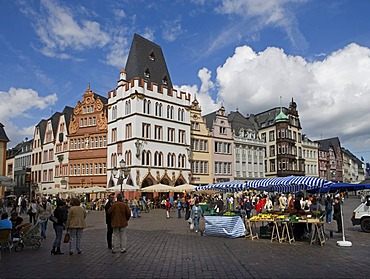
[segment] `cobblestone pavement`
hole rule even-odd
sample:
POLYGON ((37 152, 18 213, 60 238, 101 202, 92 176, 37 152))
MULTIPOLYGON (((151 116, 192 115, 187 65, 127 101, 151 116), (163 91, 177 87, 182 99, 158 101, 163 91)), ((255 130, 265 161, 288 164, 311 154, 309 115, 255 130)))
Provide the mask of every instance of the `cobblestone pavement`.
MULTIPOLYGON (((50 251, 55 234, 49 221, 46 241, 44 240, 39 251, 33 251, 30 247, 26 247, 20 252, 3 252, 0 262, 0 278, 164 278, 351 278, 366 278, 370 270, 370 254, 369 245, 370 235, 361 231, 360 226, 353 227, 350 221, 353 209, 359 204, 359 198, 352 196, 344 204, 346 240, 352 241, 353 247, 340 247, 336 245, 336 240, 342 240, 342 235, 334 233, 334 237, 329 239, 325 246, 311 245, 306 242, 283 243, 271 242, 267 239, 251 240, 247 238, 231 239, 201 236, 189 231, 188 226, 184 219, 178 219, 174 210, 170 219, 166 219, 164 210, 159 209, 153 210, 149 213, 142 213, 140 218, 129 220, 127 253, 123 254, 119 253, 113 254, 107 249, 104 213, 100 211, 89 212, 87 219, 88 228, 84 229, 82 254, 51 256, 50 251)), ((330 229, 336 231, 336 223, 324 225, 328 235, 330 229)), ((62 244, 62 251, 68 252, 67 244, 62 244)))

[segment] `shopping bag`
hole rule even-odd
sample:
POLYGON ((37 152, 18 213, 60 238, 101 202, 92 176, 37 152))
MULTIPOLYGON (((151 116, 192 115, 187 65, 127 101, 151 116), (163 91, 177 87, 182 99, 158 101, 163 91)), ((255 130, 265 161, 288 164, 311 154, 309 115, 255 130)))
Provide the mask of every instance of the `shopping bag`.
POLYGON ((191 217, 189 217, 187 221, 190 225, 192 222, 193 222, 191 217))
POLYGON ((64 237, 63 243, 68 243, 70 240, 70 234, 68 233, 66 233, 64 237))

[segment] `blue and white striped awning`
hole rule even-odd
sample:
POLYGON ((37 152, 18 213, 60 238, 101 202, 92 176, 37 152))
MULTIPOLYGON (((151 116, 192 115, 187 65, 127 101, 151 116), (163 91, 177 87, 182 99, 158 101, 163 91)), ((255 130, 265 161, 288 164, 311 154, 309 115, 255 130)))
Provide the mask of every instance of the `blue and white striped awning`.
POLYGON ((279 192, 283 193, 290 192, 296 192, 304 190, 309 190, 321 188, 330 186, 333 182, 316 177, 304 176, 290 176, 286 177, 281 177, 262 179, 263 180, 248 181, 247 183, 250 188, 254 188, 262 190, 266 190, 272 192, 279 192))
POLYGON ((211 184, 203 186, 199 186, 195 188, 195 191, 214 190, 216 191, 231 192, 238 192, 243 191, 248 189, 247 183, 245 182, 235 181, 231 181, 229 182, 225 182, 213 184, 211 184))

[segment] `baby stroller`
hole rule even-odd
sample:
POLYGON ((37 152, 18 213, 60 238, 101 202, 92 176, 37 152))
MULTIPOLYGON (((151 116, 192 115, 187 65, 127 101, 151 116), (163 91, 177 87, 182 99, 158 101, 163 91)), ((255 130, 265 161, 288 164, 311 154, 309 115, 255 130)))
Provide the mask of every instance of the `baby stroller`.
POLYGON ((19 238, 13 238, 13 245, 16 252, 19 252, 23 250, 24 246, 32 246, 32 250, 36 251, 40 249, 42 239, 41 234, 41 227, 39 222, 38 221, 35 225, 29 224, 31 225, 22 228, 19 235, 19 238))

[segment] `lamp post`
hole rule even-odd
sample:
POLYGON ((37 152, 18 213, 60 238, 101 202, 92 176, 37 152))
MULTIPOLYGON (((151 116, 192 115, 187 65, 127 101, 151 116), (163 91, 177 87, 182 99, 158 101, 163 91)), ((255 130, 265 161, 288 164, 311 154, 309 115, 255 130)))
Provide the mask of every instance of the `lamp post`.
POLYGON ((118 181, 120 184, 120 191, 122 195, 122 191, 123 181, 128 175, 130 171, 129 168, 126 167, 126 163, 123 158, 119 163, 119 167, 115 166, 112 171, 112 172, 115 178, 118 174, 118 181))

